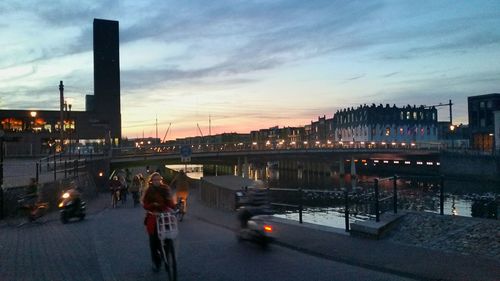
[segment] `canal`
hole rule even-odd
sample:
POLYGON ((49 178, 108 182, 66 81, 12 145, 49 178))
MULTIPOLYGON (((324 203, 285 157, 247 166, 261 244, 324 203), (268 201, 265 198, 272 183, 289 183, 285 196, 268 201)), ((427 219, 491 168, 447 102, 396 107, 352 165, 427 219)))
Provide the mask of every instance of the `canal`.
MULTIPOLYGON (((307 175, 298 181, 296 171, 281 170, 272 168, 267 170, 267 184, 270 188, 273 201, 278 203, 303 205, 303 221, 311 223, 340 228, 345 226, 344 212, 345 208, 345 191, 349 196, 349 205, 350 221, 374 219, 374 180, 379 178, 379 198, 387 198, 379 203, 382 211, 393 212, 394 175, 381 173, 375 174, 359 174, 354 178, 348 173, 343 177, 338 174, 329 175, 321 174, 307 175), (298 191, 300 187, 301 191, 300 202, 298 191)), ((498 219, 500 198, 499 183, 479 180, 472 181, 455 178, 443 178, 436 176, 398 175, 396 183, 399 210, 422 211, 440 213, 440 188, 443 183, 444 197, 443 212, 447 215, 498 219)), ((200 179, 203 175, 203 167, 198 165, 169 165, 168 168, 176 170, 187 169, 189 177, 200 179)), ((299 215, 297 209, 276 207, 277 217, 299 220, 299 215)))

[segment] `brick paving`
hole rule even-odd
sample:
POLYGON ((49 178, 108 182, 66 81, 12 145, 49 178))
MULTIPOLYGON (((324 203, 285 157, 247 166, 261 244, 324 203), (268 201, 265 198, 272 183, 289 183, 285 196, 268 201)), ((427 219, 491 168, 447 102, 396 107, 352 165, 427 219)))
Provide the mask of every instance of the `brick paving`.
MULTIPOLYGON (((59 223, 57 212, 49 214, 45 224, 30 224, 17 229, 0 222, 0 280, 150 280, 155 278, 148 269, 150 265, 146 237, 141 221, 143 212, 133 208, 109 209, 109 194, 103 194, 89 203, 88 217, 83 222, 64 224, 59 223), (128 247, 125 252, 121 247, 128 247), (122 228, 127 224, 127 229, 122 228)), ((500 262, 496 259, 478 254, 468 256, 452 251, 425 247, 425 243, 417 247, 395 242, 391 239, 373 240, 355 238, 331 228, 276 219, 275 224, 280 235, 277 243, 282 246, 324 258, 366 268, 421 280, 497 280, 500 275, 500 262)), ((222 211, 206 207, 197 200, 197 192, 191 192, 189 215, 200 220, 234 230, 236 226, 235 212, 222 211)), ((423 227, 430 233, 437 228, 431 224, 423 227)), ((446 222, 442 222, 443 229, 454 229, 447 226, 446 222)), ((477 225, 471 223, 467 229, 476 229, 477 225)), ((471 231, 463 231, 471 235, 476 235, 471 231)))

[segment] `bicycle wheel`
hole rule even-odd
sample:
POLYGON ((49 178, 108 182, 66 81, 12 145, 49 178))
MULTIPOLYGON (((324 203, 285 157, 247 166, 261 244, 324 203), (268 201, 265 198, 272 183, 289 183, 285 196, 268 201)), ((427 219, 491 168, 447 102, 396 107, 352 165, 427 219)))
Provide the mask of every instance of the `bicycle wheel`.
POLYGON ((177 279, 177 270, 175 252, 173 244, 173 240, 169 239, 165 239, 163 247, 164 247, 164 261, 168 278, 168 280, 172 281, 176 281, 177 279))

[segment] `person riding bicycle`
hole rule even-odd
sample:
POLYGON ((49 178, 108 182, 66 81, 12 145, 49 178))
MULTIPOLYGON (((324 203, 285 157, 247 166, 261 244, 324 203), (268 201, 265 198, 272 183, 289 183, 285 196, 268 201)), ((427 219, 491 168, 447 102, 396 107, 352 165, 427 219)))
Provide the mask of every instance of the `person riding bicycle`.
POLYGON ((148 211, 145 218, 144 223, 146 227, 146 230, 149 236, 149 243, 151 252, 151 256, 153 264, 153 271, 158 272, 161 265, 161 258, 160 254, 161 250, 161 243, 157 235, 156 222, 156 217, 148 212, 163 212, 171 210, 175 207, 170 187, 162 182, 164 178, 158 173, 156 172, 151 175, 151 180, 147 189, 144 193, 142 201, 144 209, 148 211))
POLYGON ((180 200, 179 199, 179 198, 183 198, 184 202, 184 214, 187 210, 187 201, 189 194, 189 179, 183 170, 180 170, 178 174, 173 179, 170 184, 174 189, 175 187, 175 193, 176 201, 180 200))
POLYGON ((240 222, 240 228, 246 228, 249 220, 254 216, 259 215, 272 214, 267 188, 266 190, 265 185, 262 181, 257 181, 251 186, 246 189, 246 199, 244 205, 238 209, 238 218, 240 222))
POLYGON ((109 190, 110 188, 112 203, 113 201, 113 197, 114 197, 116 192, 121 190, 121 183, 118 178, 118 176, 113 176, 112 179, 109 184, 109 190))

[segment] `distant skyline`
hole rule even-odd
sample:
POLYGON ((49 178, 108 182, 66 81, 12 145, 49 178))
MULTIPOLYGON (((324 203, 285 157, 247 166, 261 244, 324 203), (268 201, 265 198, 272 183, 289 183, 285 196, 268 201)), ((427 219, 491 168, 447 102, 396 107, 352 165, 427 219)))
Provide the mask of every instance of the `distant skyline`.
MULTIPOLYGON (((205 135, 209 134, 208 121, 211 115, 211 134, 230 132, 247 133, 253 130, 275 126, 304 126, 322 116, 329 118, 339 109, 367 104, 426 105, 453 102, 453 119, 456 124, 467 123, 467 96, 500 93, 500 1, 335 1, 262 0, 258 1, 49 1, 17 1, 3 0, 0 6, 0 109, 58 110, 59 106, 58 83, 64 81, 66 94, 77 111, 84 111, 86 94, 93 94, 92 21, 96 18, 120 21, 121 103, 123 135, 130 138, 155 135, 155 121, 158 117, 158 136, 162 138, 171 122, 168 139, 199 135, 198 124, 205 135)), ((439 121, 449 120, 448 107, 439 107, 439 121)))

